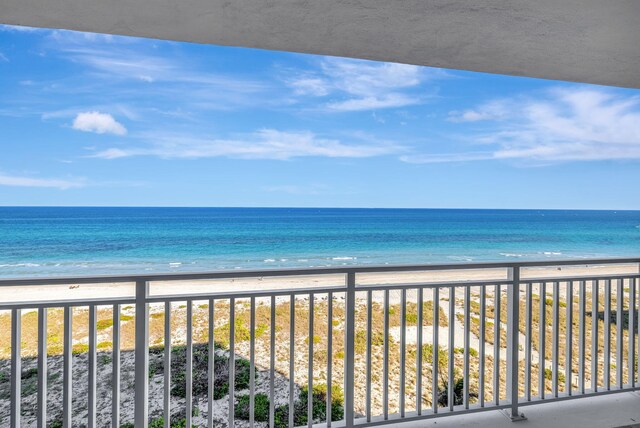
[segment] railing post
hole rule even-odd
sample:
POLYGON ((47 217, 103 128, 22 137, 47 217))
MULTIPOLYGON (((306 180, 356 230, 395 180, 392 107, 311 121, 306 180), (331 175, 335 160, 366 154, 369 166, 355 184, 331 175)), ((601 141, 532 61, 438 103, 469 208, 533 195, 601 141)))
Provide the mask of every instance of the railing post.
POLYGON ((526 420, 526 416, 518 411, 519 389, 519 299, 520 277, 520 266, 515 266, 508 269, 508 279, 510 282, 507 293, 507 392, 507 398, 510 402, 510 411, 508 415, 513 422, 526 420))
POLYGON ((135 392, 135 428, 148 428, 148 397, 149 337, 149 326, 148 317, 149 313, 148 298, 148 282, 144 280, 136 280, 135 302, 135 392))
POLYGON ((21 382, 22 368, 21 351, 22 313, 21 309, 12 309, 11 340, 11 375, 10 404, 10 424, 11 428, 20 428, 21 424, 21 382))
POLYGON ((353 427, 354 423, 354 362, 355 318, 355 287, 356 283, 355 276, 355 272, 347 272, 346 312, 345 357, 345 420, 347 428, 353 427))

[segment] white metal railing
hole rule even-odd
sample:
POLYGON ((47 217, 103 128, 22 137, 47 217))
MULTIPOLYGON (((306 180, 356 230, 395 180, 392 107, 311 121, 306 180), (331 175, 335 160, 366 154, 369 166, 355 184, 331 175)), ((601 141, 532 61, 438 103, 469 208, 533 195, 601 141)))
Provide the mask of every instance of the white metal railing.
POLYGON ((304 425, 366 426, 493 409, 505 409, 513 420, 523 419, 518 407, 534 403, 639 389, 638 356, 640 258, 628 259, 538 261, 518 263, 477 263, 409 266, 368 266, 178 274, 15 279, 0 279, 0 289, 24 290, 25 298, 0 301, 0 309, 11 322, 10 343, 0 343, 0 349, 10 350, 4 359, 10 369, 8 397, 0 397, 0 408, 7 413, 0 424, 49 426, 54 420, 66 427, 79 425, 119 427, 133 417, 134 427, 147 427, 151 417, 162 417, 165 428, 182 413, 187 427, 198 417, 210 427, 220 424, 218 408, 226 409, 225 423, 233 427, 242 391, 248 390, 248 424, 274 427, 304 425), (135 283, 133 294, 124 297, 58 298, 42 299, 27 293, 40 286, 135 283), (246 290, 241 286, 221 290, 211 285, 217 281, 246 279, 260 281, 264 278, 283 279, 300 278, 298 287, 246 290), (170 284, 183 281, 204 281, 206 289, 173 294, 149 293, 154 283, 170 284), (23 360, 36 367, 35 399, 23 388, 23 360), (329 287, 309 287, 308 277, 344 276, 344 283, 329 287), (61 349, 54 349, 49 314, 62 324, 61 349), (225 361, 226 392, 218 393, 216 356, 225 361), (268 401, 268 410, 260 423, 256 398, 260 390, 268 401), (248 383, 238 387, 239 360, 248 362, 248 383), (150 355, 161 354, 162 375, 150 373, 150 355), (123 412, 123 397, 133 391, 133 415, 123 412), (184 371, 175 372, 176 349, 184 350, 184 371), (61 373, 62 387, 50 385, 49 369, 61 373), (133 358, 133 379, 127 377, 125 367, 129 353, 133 358), (573 273, 565 268, 578 265, 601 267, 573 273), (106 333, 112 341, 106 352, 99 341, 106 333), (206 378, 205 392, 194 390, 194 383, 206 378), (51 415, 52 390, 61 396, 51 415), (162 395, 150 410, 150 393, 162 395), (21 332, 35 328, 37 337, 24 337, 21 332), (313 386, 320 383, 327 385, 319 396, 313 386), (177 384, 183 390, 178 400, 173 392, 177 384), (321 416, 316 415, 318 400, 323 400, 321 416), (27 315, 38 313, 33 328, 27 315), (435 273, 450 272, 445 282, 435 273), (224 338, 226 345, 216 350, 216 343, 224 338), (343 398, 334 397, 341 385, 343 398), (564 270, 548 275, 551 268, 564 270), (300 406, 306 398, 306 413, 300 406))

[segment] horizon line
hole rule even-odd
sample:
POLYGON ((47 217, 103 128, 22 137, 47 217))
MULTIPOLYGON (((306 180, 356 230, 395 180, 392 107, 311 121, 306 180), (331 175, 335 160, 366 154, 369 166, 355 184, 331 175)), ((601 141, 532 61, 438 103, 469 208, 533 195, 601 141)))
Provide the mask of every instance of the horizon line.
POLYGON ((470 210, 481 210, 488 211, 492 210, 515 211, 611 211, 640 212, 640 209, 633 209, 623 208, 619 209, 603 208, 504 208, 454 207, 378 207, 356 206, 352 207, 312 206, 233 206, 177 205, 4 205, 0 204, 0 208, 160 208, 215 209, 317 209, 350 210, 358 209, 363 210, 470 210))

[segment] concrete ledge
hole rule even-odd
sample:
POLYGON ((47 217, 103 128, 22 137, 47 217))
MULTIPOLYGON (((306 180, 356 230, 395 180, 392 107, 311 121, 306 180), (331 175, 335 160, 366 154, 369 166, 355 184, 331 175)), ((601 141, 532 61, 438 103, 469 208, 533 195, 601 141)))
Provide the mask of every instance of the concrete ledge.
POLYGON ((636 392, 621 393, 590 397, 572 400, 544 403, 527 406, 520 409, 528 419, 517 422, 512 422, 499 410, 414 422, 397 424, 399 428, 419 428, 430 427, 447 428, 470 427, 497 428, 558 428, 562 427, 581 428, 615 428, 640 427, 640 395, 636 392))

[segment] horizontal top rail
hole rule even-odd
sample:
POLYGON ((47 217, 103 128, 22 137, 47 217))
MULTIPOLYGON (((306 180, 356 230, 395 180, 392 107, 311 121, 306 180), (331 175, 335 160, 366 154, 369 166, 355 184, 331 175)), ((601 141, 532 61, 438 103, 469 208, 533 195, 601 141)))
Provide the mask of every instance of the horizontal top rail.
POLYGON ((492 262, 404 265, 351 266, 254 270, 235 270, 183 273, 137 274, 112 276, 108 275, 57 277, 6 278, 0 280, 0 286, 19 286, 69 284, 131 283, 143 281, 150 282, 165 281, 229 279, 260 277, 306 276, 355 273, 376 273, 451 270, 491 269, 569 266, 596 265, 608 265, 640 263, 640 257, 629 258, 581 259, 583 260, 569 259, 529 261, 521 262, 492 262))

